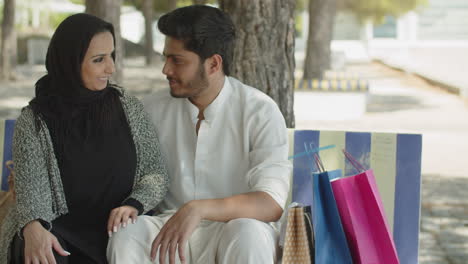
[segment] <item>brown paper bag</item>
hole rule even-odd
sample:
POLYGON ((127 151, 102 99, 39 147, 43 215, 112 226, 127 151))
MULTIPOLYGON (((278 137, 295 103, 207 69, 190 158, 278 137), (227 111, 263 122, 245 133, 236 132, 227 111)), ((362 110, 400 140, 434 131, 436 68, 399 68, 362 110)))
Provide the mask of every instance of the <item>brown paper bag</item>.
POLYGON ((289 208, 288 213, 284 246, 282 260, 282 264, 314 264, 314 246, 313 231, 310 212, 310 206, 303 207, 301 206, 289 208))

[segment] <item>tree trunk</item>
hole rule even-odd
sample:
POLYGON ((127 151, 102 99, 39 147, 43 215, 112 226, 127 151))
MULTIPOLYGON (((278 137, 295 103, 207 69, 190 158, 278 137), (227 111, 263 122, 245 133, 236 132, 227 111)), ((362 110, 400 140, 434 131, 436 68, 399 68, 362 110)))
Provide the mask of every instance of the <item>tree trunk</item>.
POLYGON ((156 62, 155 61, 153 46, 153 30, 152 26, 153 20, 153 0, 144 0, 143 3, 143 13, 145 20, 145 49, 146 65, 152 65, 156 62))
POLYGON ((85 4, 86 8, 85 12, 94 15, 103 19, 113 24, 115 32, 116 44, 115 50, 116 52, 116 59, 115 63, 116 71, 113 77, 114 81, 118 84, 121 84, 123 79, 123 70, 124 48, 123 38, 121 36, 120 23, 120 19, 122 0, 86 0, 85 4))
POLYGON ((15 16, 15 0, 4 0, 2 28, 1 41, 1 56, 0 60, 1 74, 1 79, 8 80, 15 78, 14 73, 14 69, 16 65, 17 54, 17 50, 16 45, 17 44, 16 35, 14 28, 15 16))
POLYGON ((310 0, 309 5, 309 27, 306 56, 304 63, 304 72, 303 79, 308 80, 316 78, 322 79, 325 71, 329 69, 331 65, 331 43, 333 36, 333 29, 336 12, 337 2, 336 0, 310 0))
POLYGON ((207 0, 193 0, 193 4, 196 4, 203 5, 207 3, 207 0))
POLYGON ((168 2, 169 10, 171 11, 177 8, 177 0, 167 0, 168 2))
POLYGON ((287 128, 295 128, 295 123, 293 106, 294 98, 294 71, 295 67, 294 52, 294 20, 295 0, 248 0, 243 1, 235 0, 220 0, 220 6, 225 12, 229 13, 236 27, 236 40, 233 61, 231 65, 231 75, 248 84, 268 94, 278 105, 286 121, 287 128))

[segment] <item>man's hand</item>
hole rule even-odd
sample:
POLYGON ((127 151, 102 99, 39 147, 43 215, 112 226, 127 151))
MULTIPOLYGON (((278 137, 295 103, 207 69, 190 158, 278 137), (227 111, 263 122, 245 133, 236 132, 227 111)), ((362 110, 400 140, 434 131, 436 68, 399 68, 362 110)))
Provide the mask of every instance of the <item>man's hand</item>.
POLYGON ((282 209, 270 195, 264 192, 258 191, 256 192, 246 193, 218 199, 213 199, 193 200, 183 205, 166 223, 161 229, 159 233, 153 241, 150 255, 153 262, 159 249, 159 263, 165 263, 165 258, 169 250, 169 260, 170 264, 175 264, 175 252, 178 250, 180 261, 185 264, 184 248, 188 240, 201 220, 207 220, 221 222, 227 222, 233 219, 242 218, 251 218, 266 222, 277 221, 280 217, 282 213, 282 209))
POLYGON ((55 236, 44 228, 37 220, 33 220, 24 227, 23 234, 25 241, 24 258, 25 256, 24 263, 27 264, 57 264, 53 253, 53 249, 63 256, 68 256, 71 254, 64 250, 60 244, 55 236))
POLYGON ((128 223, 128 222, 131 218, 132 223, 135 223, 137 219, 138 214, 138 210, 131 206, 129 206, 125 205, 127 206, 121 206, 116 208, 111 211, 109 217, 107 227, 107 231, 110 238, 112 236, 112 232, 117 232, 121 226, 125 228, 128 223))
POLYGON ((174 264, 175 260, 176 250, 178 250, 179 256, 181 263, 185 263, 185 246, 188 240, 202 219, 201 207, 197 206, 197 201, 192 201, 183 205, 166 223, 162 228, 152 243, 151 254, 151 260, 154 261, 159 248, 159 263, 165 263, 166 254, 169 250, 169 263, 174 264))

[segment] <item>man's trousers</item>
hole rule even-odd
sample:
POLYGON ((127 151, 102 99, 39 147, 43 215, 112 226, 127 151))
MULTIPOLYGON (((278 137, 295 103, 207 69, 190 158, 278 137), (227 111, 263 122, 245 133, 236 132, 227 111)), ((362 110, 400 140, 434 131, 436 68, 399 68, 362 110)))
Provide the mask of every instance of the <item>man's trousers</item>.
MULTIPOLYGON (((276 255, 277 235, 275 230, 270 224, 252 219, 241 218, 230 221, 226 223, 203 220, 194 231, 185 248, 186 263, 199 264, 226 264, 241 263, 246 264, 250 263, 261 264, 275 263, 276 259, 276 255)), ((128 264, 136 263, 141 264, 158 263, 159 257, 159 253, 156 257, 155 263, 150 261, 150 253, 152 243, 159 231, 172 214, 152 216, 140 216, 135 224, 130 224, 125 228, 121 229, 110 238, 107 250, 107 257, 110 264, 119 264, 123 263, 128 264)), ((180 260, 176 249, 176 263, 180 263, 180 260)), ((169 263, 168 252, 166 255, 166 263, 169 263)))

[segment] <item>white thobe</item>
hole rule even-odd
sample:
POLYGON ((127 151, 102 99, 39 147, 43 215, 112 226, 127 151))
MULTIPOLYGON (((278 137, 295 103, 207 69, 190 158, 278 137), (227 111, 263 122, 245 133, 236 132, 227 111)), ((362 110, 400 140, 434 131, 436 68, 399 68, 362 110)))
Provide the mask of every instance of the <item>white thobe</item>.
MULTIPOLYGON (((118 232, 109 242, 108 255, 110 263, 149 263, 149 252, 152 241, 164 224, 177 209, 187 202, 193 200, 222 198, 248 192, 261 191, 270 195, 284 209, 289 189, 291 164, 287 159, 288 151, 287 131, 284 119, 276 103, 265 94, 230 77, 226 77, 222 89, 216 98, 203 112, 205 119, 201 121, 197 137, 196 130, 199 111, 187 98, 172 98, 168 90, 159 91, 153 95, 144 99, 145 107, 157 130, 162 152, 166 160, 170 181, 168 194, 158 208, 159 216, 139 218, 137 225, 118 232)), ((189 263, 274 263, 276 234, 270 225, 253 219, 238 219, 225 223, 214 222, 203 220, 192 235, 188 242, 186 257, 189 263)))
POLYGON ((212 103, 204 111, 205 120, 201 121, 197 137, 196 131, 199 109, 186 98, 172 98, 168 90, 161 91, 145 99, 145 107, 156 127, 163 155, 166 159, 170 181, 169 192, 159 208, 161 212, 177 209, 190 200, 221 198, 248 192, 262 191, 267 193, 284 209, 289 189, 289 178, 291 167, 288 157, 288 138, 284 119, 275 102, 265 94, 230 77, 226 77, 222 90, 212 103))

